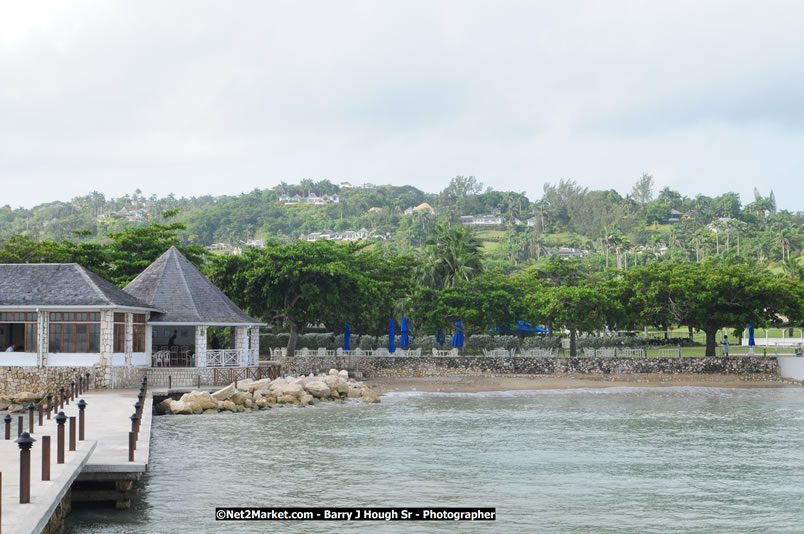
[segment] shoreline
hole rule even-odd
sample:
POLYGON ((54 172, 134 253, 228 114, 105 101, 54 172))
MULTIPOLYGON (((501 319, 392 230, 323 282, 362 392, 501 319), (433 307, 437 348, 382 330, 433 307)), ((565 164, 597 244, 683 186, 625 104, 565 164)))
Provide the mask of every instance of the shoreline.
POLYGON ((620 387, 677 387, 682 386, 697 387, 744 388, 775 388, 802 387, 777 378, 773 379, 766 377, 747 380, 743 377, 733 375, 711 374, 713 375, 648 373, 639 375, 628 374, 612 375, 566 375, 562 376, 544 375, 495 375, 479 376, 475 375, 455 376, 409 377, 380 377, 364 379, 364 383, 381 394, 393 392, 412 392, 473 393, 530 390, 568 389, 620 387))

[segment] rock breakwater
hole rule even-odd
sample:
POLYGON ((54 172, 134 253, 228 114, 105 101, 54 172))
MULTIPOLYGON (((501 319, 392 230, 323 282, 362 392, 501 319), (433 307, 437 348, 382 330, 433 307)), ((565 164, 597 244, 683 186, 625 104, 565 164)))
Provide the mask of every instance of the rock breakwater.
POLYGON ((350 378, 346 370, 331 369, 327 374, 301 376, 297 377, 290 376, 273 380, 269 379, 254 380, 248 379, 233 383, 213 393, 205 391, 193 391, 185 394, 178 400, 166 399, 157 405, 156 410, 158 414, 194 414, 217 413, 221 411, 240 412, 271 408, 278 405, 304 406, 324 401, 341 402, 348 398, 358 398, 370 403, 379 402, 379 394, 361 382, 350 378))

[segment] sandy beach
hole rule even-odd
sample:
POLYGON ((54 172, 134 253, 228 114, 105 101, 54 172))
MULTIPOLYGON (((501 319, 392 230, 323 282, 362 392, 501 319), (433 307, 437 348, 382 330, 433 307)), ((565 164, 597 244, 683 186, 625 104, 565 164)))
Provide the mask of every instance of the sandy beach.
POLYGON ((365 379, 366 383, 381 393, 412 391, 456 393, 468 393, 498 391, 617 387, 658 387, 683 386, 738 388, 757 388, 802 387, 770 379, 761 380, 757 379, 747 380, 739 376, 727 375, 675 374, 658 374, 624 375, 530 376, 454 376, 387 378, 375 378, 365 379))

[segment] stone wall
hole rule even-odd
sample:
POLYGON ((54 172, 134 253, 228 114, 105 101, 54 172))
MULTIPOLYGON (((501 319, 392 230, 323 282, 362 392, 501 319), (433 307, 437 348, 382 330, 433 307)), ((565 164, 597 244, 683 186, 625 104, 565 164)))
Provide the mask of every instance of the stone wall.
POLYGON ((111 388, 116 389, 128 389, 138 388, 144 374, 144 368, 132 366, 121 366, 111 368, 111 388))
POLYGON ((660 373, 676 374, 684 373, 719 374, 759 377, 778 377, 778 365, 775 357, 754 356, 694 358, 589 358, 489 357, 311 357, 275 358, 282 366, 282 373, 293 375, 323 372, 331 368, 361 371, 364 377, 411 377, 461 375, 522 375, 625 374, 660 373))
POLYGON ((100 368, 94 367, 14 367, 0 366, 0 396, 7 395, 24 391, 37 392, 55 391, 61 386, 66 386, 72 381, 78 381, 78 375, 90 374, 90 388, 107 388, 106 376, 100 368))

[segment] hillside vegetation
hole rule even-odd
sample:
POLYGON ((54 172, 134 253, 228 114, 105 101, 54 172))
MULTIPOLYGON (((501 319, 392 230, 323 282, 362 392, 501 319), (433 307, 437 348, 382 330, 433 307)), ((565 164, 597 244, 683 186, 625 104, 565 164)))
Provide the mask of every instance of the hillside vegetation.
POLYGON ((284 184, 235 196, 166 197, 146 196, 140 191, 118 198, 107 198, 98 191, 66 201, 43 204, 30 209, 0 208, 0 242, 19 234, 36 241, 70 241, 74 243, 105 243, 125 228, 145 227, 151 222, 164 223, 163 213, 178 210, 172 221, 186 226, 178 233, 182 244, 208 246, 218 242, 236 248, 255 239, 290 243, 308 234, 329 230, 337 233, 365 229, 375 246, 402 253, 420 249, 437 224, 457 225, 465 215, 500 215, 504 221, 501 226, 474 228, 487 262, 506 271, 518 270, 563 248, 573 249, 590 270, 603 270, 606 266, 623 268, 658 261, 701 261, 710 257, 726 255, 762 263, 777 272, 796 267, 804 233, 804 215, 777 210, 773 191, 765 197, 756 190, 754 200, 744 206, 735 192, 725 192, 718 197, 686 196, 667 187, 655 194, 651 177, 643 174, 627 197, 613 191, 588 190, 570 180, 544 186, 543 197, 531 200, 522 193, 487 189, 473 177, 456 176, 444 190, 430 194, 411 186, 375 185, 351 186, 335 185, 328 181, 303 180, 300 184, 284 184), (337 196, 338 201, 318 205, 290 204, 280 199, 312 196, 337 196), (435 209, 403 214, 404 210, 426 202, 435 209))

